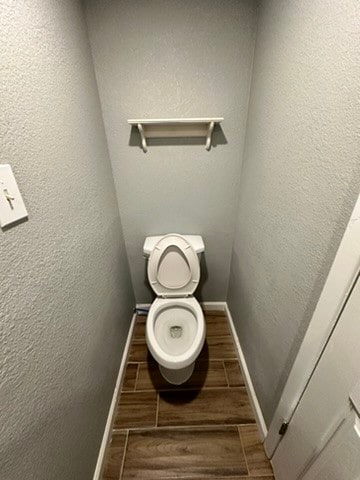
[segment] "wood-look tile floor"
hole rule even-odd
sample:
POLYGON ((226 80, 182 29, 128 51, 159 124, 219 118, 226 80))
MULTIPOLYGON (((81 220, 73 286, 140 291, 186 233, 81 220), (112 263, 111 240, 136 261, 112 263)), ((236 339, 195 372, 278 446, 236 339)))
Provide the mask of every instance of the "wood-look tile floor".
POLYGON ((182 386, 174 386, 167 383, 160 374, 157 363, 152 359, 145 342, 145 316, 137 316, 128 360, 113 424, 112 437, 107 449, 102 480, 208 479, 217 480, 222 479, 273 480, 272 469, 261 444, 248 396, 241 373, 228 323, 224 314, 215 311, 205 313, 207 329, 206 341, 191 378, 182 386))

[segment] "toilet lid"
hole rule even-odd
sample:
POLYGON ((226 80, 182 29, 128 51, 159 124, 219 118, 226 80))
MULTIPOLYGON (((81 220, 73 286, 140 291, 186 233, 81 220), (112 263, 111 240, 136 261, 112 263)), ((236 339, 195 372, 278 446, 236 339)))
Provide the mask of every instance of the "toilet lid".
POLYGON ((197 287, 200 279, 200 269, 198 257, 193 248, 183 236, 176 234, 170 234, 161 238, 152 251, 149 258, 148 265, 148 279, 153 289, 158 296, 167 297, 183 297, 192 294, 197 287))

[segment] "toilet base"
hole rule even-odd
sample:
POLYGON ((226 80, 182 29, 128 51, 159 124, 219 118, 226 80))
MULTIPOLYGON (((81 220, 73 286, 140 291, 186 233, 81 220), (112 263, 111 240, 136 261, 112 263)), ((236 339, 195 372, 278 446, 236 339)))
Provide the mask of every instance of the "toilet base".
POLYGON ((176 369, 169 369, 164 367, 160 365, 159 366, 160 371, 165 380, 170 383, 176 385, 180 385, 186 382, 191 376, 194 370, 195 362, 190 365, 184 368, 175 370, 176 369))

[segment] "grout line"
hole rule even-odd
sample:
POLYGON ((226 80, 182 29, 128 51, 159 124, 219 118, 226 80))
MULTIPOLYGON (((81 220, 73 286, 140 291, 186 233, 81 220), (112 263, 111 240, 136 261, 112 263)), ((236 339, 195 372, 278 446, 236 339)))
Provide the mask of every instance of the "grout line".
MULTIPOLYGON (((273 475, 254 475, 250 477, 247 475, 236 476, 232 475, 233 476, 225 476, 227 477, 221 476, 216 476, 216 480, 247 480, 252 479, 263 480, 268 478, 271 477, 271 479, 275 480, 273 475)), ((174 476, 169 476, 163 477, 162 476, 163 480, 191 480, 193 477, 190 478, 188 475, 184 476, 183 475, 179 476, 178 475, 174 476)), ((196 477, 197 479, 202 480, 205 478, 203 477, 196 477)), ((210 478, 210 477, 206 477, 207 479, 210 478)))
POLYGON ((247 394, 246 386, 244 385, 230 386, 225 385, 223 386, 210 386, 206 387, 202 386, 197 387, 195 386, 179 389, 181 388, 162 388, 158 389, 154 388, 145 389, 141 389, 134 391, 123 391, 122 393, 132 394, 137 393, 147 393, 154 392, 158 393, 165 392, 175 392, 173 393, 182 392, 198 392, 206 390, 207 391, 211 390, 215 391, 233 389, 241 389, 246 391, 247 394))
MULTIPOLYGON (((225 476, 227 477, 221 476, 222 477, 217 476, 216 479, 219 480, 244 480, 255 479, 262 480, 266 479, 270 476, 269 475, 265 475, 265 476, 261 475, 257 475, 249 477, 248 475, 235 476, 231 475, 233 476, 225 476)), ((190 478, 187 474, 187 476, 181 476, 183 475, 179 476, 170 476, 164 477, 163 476, 164 480, 191 480, 193 477, 190 478)), ((205 477, 196 477, 200 480, 204 478, 205 477)), ((271 475, 270 474, 271 479, 275 480, 273 476, 271 475)))
MULTIPOLYGON (((223 357, 212 357, 209 361, 211 362, 216 361, 220 362, 225 361, 239 361, 237 357, 235 356, 233 357, 229 357, 224 359, 223 357)), ((128 364, 149 364, 149 362, 146 360, 140 361, 136 361, 130 360, 129 359, 128 364)), ((199 358, 198 361, 201 362, 206 362, 206 360, 199 358)), ((155 360, 151 360, 150 363, 157 363, 155 360)))
POLYGON ((228 387, 230 387, 230 383, 227 372, 225 364, 225 360, 222 361, 225 374, 226 382, 227 380, 228 387))
MULTIPOLYGON (((233 338, 231 332, 230 333, 222 334, 209 335, 208 334, 207 339, 227 339, 231 338, 233 344, 233 338)), ((146 340, 145 337, 137 337, 139 338, 134 338, 131 340, 132 344, 137 345, 144 345, 146 344, 146 340)))
POLYGON ((246 466, 248 473, 248 475, 250 475, 250 471, 249 467, 245 450, 242 437, 241 432, 240 426, 237 427, 238 431, 239 438, 243 453, 246 466))
POLYGON ((126 433, 126 437, 125 442, 123 455, 121 464, 119 480, 123 479, 122 478, 125 461, 125 458, 128 444, 129 430, 127 430, 126 433))
POLYGON ((140 366, 141 365, 137 364, 137 369, 135 381, 134 390, 132 391, 136 391, 137 384, 139 375, 140 366))
POLYGON ((159 391, 157 394, 157 403, 156 416, 155 427, 158 428, 158 424, 159 408, 159 391))
MULTIPOLYGON (((237 423, 235 424, 203 424, 205 425, 198 424, 176 425, 153 426, 151 427, 127 427, 126 430, 132 431, 136 431, 169 430, 196 429, 194 430, 209 429, 214 429, 228 427, 233 427, 237 428, 240 426, 252 426, 256 425, 255 421, 252 423, 245 423, 241 424, 237 423)), ((124 432, 125 428, 113 429, 113 434, 118 434, 116 433, 124 432)))
MULTIPOLYGON (((268 478, 270 476, 266 475, 253 475, 250 477, 247 475, 235 476, 235 478, 233 474, 230 478, 229 476, 223 477, 217 477, 216 476, 217 480, 247 480, 251 479, 264 480, 264 478, 268 478)), ((189 476, 183 477, 184 476, 179 477, 178 476, 174 477, 164 477, 164 480, 189 480, 189 476)), ((200 480, 203 480, 204 477, 196 477, 200 480)), ((274 475, 270 475, 271 478, 274 479, 274 475)))

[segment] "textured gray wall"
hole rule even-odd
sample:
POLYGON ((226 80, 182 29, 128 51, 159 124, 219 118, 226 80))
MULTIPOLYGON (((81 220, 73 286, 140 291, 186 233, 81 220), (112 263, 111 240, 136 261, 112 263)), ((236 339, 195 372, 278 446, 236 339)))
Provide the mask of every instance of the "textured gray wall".
MULTIPOLYGON (((246 119, 255 33, 256 2, 249 0, 220 2, 216 0, 139 0, 135 1, 113 0, 88 0, 87 5, 87 18, 92 49, 125 239, 137 302, 151 301, 152 292, 146 283, 145 263, 141 253, 145 236, 171 232, 203 234, 206 245, 205 261, 202 267, 202 284, 196 294, 204 300, 225 300, 227 292, 246 119), (159 143, 150 147, 145 155, 140 148, 135 135, 131 138, 127 118, 195 117, 211 115, 224 116, 223 131, 228 143, 220 144, 209 152, 201 145, 159 143)), ((224 141, 220 133, 214 138, 218 144, 224 141)))
POLYGON ((84 20, 79 5, 72 0, 2 0, 0 4, 0 126, 1 162, 12 165, 29 212, 29 221, 0 234, 0 296, 1 300, 0 319, 0 479, 5 480, 87 480, 92 477, 134 302, 119 218, 116 198, 84 20))
POLYGON ((357 0, 336 1, 330 0, 266 0, 261 4, 256 47, 246 142, 240 189, 240 207, 232 261, 228 300, 263 411, 269 423, 335 254, 360 186, 359 139, 360 112, 359 107, 360 50, 359 37, 360 6, 357 0))

